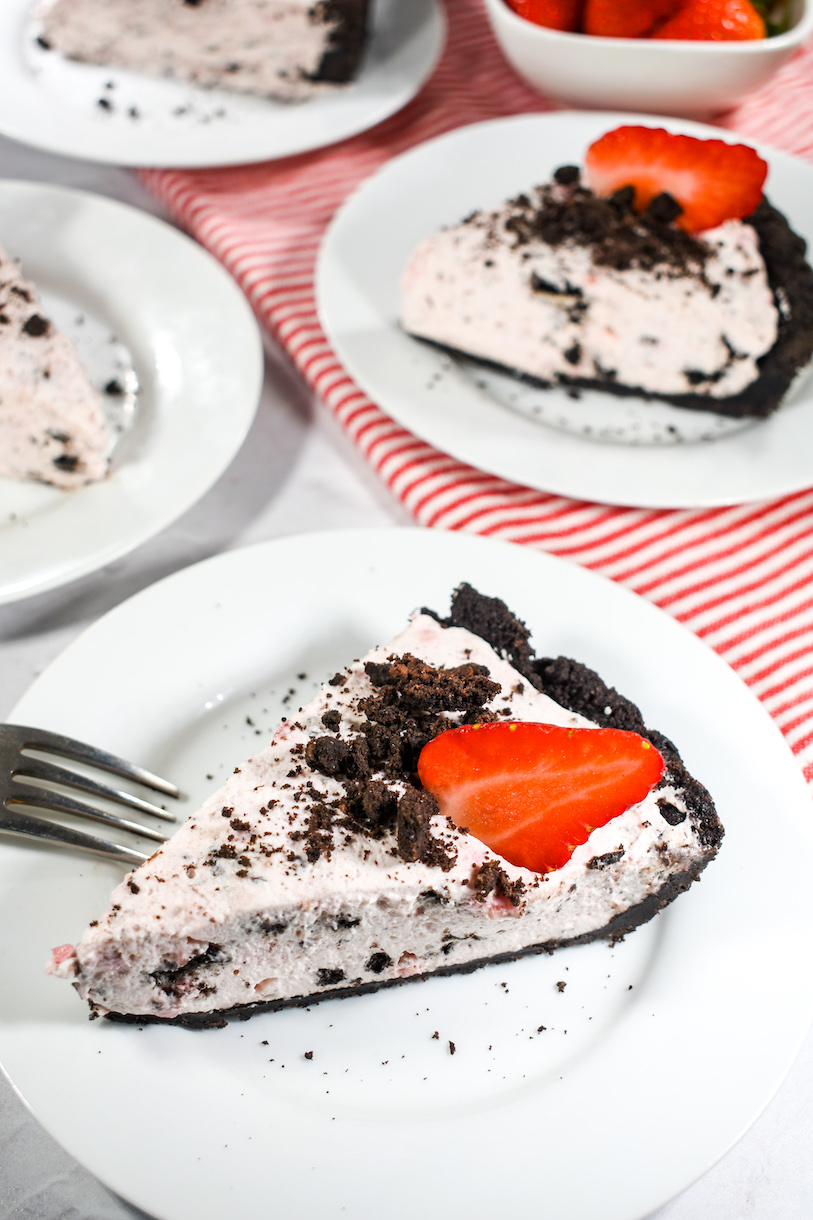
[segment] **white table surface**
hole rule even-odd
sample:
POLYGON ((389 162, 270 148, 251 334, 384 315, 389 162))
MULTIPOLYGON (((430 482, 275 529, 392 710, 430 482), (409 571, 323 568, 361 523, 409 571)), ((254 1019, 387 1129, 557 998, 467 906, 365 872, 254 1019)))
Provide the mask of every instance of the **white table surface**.
MULTIPOLYGON (((372 474, 339 429, 269 344, 265 388, 256 421, 240 453, 213 489, 180 520, 126 558, 62 589, 0 608, 0 718, 5 717, 38 673, 96 618, 145 586, 191 563, 237 546, 293 533, 358 526, 396 527, 411 524, 406 514, 372 474)), ((762 1117, 726 1157, 680 1197, 656 1213, 657 1220, 811 1220, 813 1212, 813 1033, 784 1084, 762 1117)), ((30 1115, 0 1073, 0 1220, 126 1220, 143 1215, 114 1196, 59 1148, 30 1115)), ((162 215, 162 210, 129 172, 63 159, 24 148, 0 137, 0 177, 32 179, 93 190, 162 215)))

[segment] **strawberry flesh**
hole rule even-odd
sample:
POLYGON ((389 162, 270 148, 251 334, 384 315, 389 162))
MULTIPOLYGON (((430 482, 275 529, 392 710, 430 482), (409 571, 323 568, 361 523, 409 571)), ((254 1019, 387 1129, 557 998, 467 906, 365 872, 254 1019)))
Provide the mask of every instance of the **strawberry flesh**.
POLYGON ((543 874, 562 867, 596 827, 602 826, 645 798, 664 773, 663 757, 650 743, 636 733, 606 728, 570 728, 532 722, 498 722, 458 727, 438 735, 422 749, 417 770, 422 784, 436 798, 441 812, 512 864, 543 874))
POLYGON ((508 7, 520 16, 538 25, 567 32, 576 32, 579 28, 582 0, 506 0, 508 7))
POLYGON ((688 0, 675 15, 671 17, 652 34, 652 38, 661 39, 686 40, 739 41, 764 39, 767 33, 764 20, 749 0, 688 0))
POLYGON ((677 12, 684 0, 586 0, 581 28, 584 33, 595 36, 623 38, 635 38, 646 37, 663 21, 677 12))
POLYGON ((608 196, 628 185, 635 189, 634 207, 642 212, 657 195, 668 192, 680 205, 683 211, 674 223, 691 234, 715 227, 729 219, 740 219, 751 214, 760 202, 768 166, 754 150, 744 145, 733 145, 717 139, 703 140, 684 135, 674 135, 662 129, 624 125, 605 134, 588 149, 585 160, 586 181, 597 195, 608 196))

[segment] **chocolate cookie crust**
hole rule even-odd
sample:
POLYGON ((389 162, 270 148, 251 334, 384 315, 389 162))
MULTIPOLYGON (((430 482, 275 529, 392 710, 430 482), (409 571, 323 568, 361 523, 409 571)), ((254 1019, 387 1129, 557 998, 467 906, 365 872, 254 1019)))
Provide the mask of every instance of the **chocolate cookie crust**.
POLYGON ((580 662, 564 657, 536 659, 530 645, 528 628, 498 599, 486 598, 466 583, 453 594, 451 614, 448 619, 438 619, 443 625, 463 627, 484 639, 536 687, 560 705, 591 720, 600 727, 610 727, 636 732, 650 741, 659 750, 667 764, 667 774, 681 790, 701 842, 718 850, 724 831, 709 793, 687 770, 676 747, 664 734, 647 727, 638 706, 606 684, 596 673, 580 662))
MULTIPOLYGON (((150 1023, 175 1024, 195 1029, 225 1026, 230 1019, 246 1019, 259 1012, 313 1004, 325 999, 341 998, 441 975, 470 972, 488 964, 508 962, 530 954, 549 953, 562 947, 604 939, 615 941, 648 920, 690 885, 714 856, 724 834, 707 791, 686 770, 674 745, 662 734, 646 728, 639 709, 585 666, 565 658, 536 658, 530 645, 528 628, 499 599, 485 597, 465 583, 455 591, 448 619, 427 611, 442 625, 463 627, 487 641, 533 685, 564 706, 600 724, 635 731, 648 738, 661 751, 667 763, 666 779, 680 790, 689 815, 664 802, 660 810, 668 823, 690 817, 702 843, 710 851, 688 871, 675 875, 642 902, 612 918, 603 928, 570 939, 550 940, 510 953, 503 953, 455 965, 444 965, 409 978, 365 982, 349 980, 345 986, 280 1000, 261 1001, 224 1010, 183 1015, 172 1019, 107 1013, 108 1020, 140 1025, 150 1023)), ((438 686, 428 689, 424 663, 413 666, 405 658, 394 658, 371 677, 378 691, 408 691, 408 710, 414 712, 415 704, 434 713, 438 686)), ((456 705, 474 709, 487 692, 481 688, 487 678, 472 665, 469 672, 450 671, 445 686, 456 705)), ((483 896, 495 888, 516 905, 520 898, 519 883, 511 885, 495 861, 481 869, 472 888, 483 896)), ((379 834, 379 827, 373 821, 364 830, 364 817, 351 812, 355 833, 379 834)), ((429 796, 418 787, 412 789, 409 804, 429 796)), ((402 845, 399 825, 399 855, 409 860, 409 839, 402 845)), ((596 856, 589 867, 600 868, 612 862, 596 856)), ((338 766, 352 772, 354 766, 345 755, 338 766)), ((324 768, 335 775, 334 763, 325 756, 324 768)), ((373 699, 375 714, 382 706, 379 692, 373 699)), ((397 810, 388 810, 385 817, 394 822, 397 810)), ((364 782, 362 778, 357 795, 361 798, 364 782)), ((338 812, 347 817, 347 807, 338 812)), ((425 821, 419 814, 418 827, 425 821)))
POLYGON ((329 44, 317 71, 309 79, 319 82, 339 84, 349 82, 355 78, 367 40, 370 10, 369 0, 320 0, 314 6, 313 13, 332 26, 329 44))

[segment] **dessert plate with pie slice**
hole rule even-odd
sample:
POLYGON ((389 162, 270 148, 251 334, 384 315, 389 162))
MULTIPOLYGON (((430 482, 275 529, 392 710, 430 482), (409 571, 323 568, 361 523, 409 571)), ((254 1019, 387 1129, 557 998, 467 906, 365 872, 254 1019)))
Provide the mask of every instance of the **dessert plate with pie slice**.
POLYGON ((395 632, 416 605, 447 612, 452 588, 466 580, 525 616, 539 654, 578 657, 639 704, 646 720, 680 742, 687 766, 710 788, 727 833, 700 883, 616 946, 603 942, 356 997, 264 1014, 213 1031, 94 1022, 72 988, 43 973, 52 948, 77 935, 105 909, 121 868, 10 840, 0 843, 0 925, 8 929, 0 1003, 0 1063, 36 1117, 69 1152, 116 1193, 159 1220, 219 1220, 256 1211, 256 1199, 270 1197, 278 1215, 378 1220, 383 1202, 394 1220, 466 1212, 538 1214, 542 1197, 546 1220, 641 1220, 700 1176, 732 1146, 767 1104, 793 1061, 813 1012, 813 977, 806 964, 813 927, 808 895, 809 795, 800 770, 769 716, 727 666, 677 623, 635 595, 575 565, 526 548, 440 531, 390 529, 295 536, 224 554, 153 585, 100 619, 47 669, 9 717, 78 737, 137 760, 180 784, 188 813, 337 670, 395 632))
POLYGON ((101 390, 119 438, 112 452, 110 473, 102 481, 69 492, 37 483, 0 478, 0 604, 52 589, 102 567, 157 533, 195 503, 222 474, 238 450, 254 418, 262 386, 263 355, 258 326, 243 294, 218 262, 172 226, 129 206, 76 190, 26 182, 0 182, 0 234, 8 252, 21 259, 25 272, 41 290, 45 307, 73 341, 97 389, 101 390))
POLYGON ((357 80, 345 89, 301 103, 286 103, 150 77, 121 69, 72 62, 37 43, 37 27, 31 17, 32 0, 5 0, 0 8, 0 133, 55 153, 116 165, 162 167, 212 166, 250 163, 288 156, 338 142, 380 123, 407 104, 430 76, 442 49, 445 23, 437 0, 378 0, 374 6, 371 36, 357 80))
MULTIPOLYGON (((469 359, 450 355, 407 334, 400 326, 400 281, 413 250, 423 238, 549 180, 557 167, 582 163, 589 144, 624 123, 661 127, 698 137, 739 140, 736 134, 681 120, 634 115, 562 113, 516 116, 457 129, 395 158, 367 180, 338 213, 326 235, 317 268, 317 292, 321 322, 334 351, 356 382, 381 408, 416 435, 459 460, 518 484, 578 499, 651 508, 688 508, 726 505, 775 497, 808 487, 812 481, 808 455, 813 445, 813 369, 801 370, 780 409, 766 421, 743 420, 590 390, 541 389, 469 359)), ((813 169, 786 154, 760 148, 769 165, 766 196, 813 247, 813 169)))

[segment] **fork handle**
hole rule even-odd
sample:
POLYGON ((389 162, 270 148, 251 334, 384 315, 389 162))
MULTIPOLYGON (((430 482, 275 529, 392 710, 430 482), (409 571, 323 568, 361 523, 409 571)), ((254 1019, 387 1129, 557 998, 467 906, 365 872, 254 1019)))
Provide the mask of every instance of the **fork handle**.
POLYGON ((93 855, 135 865, 143 863, 148 857, 142 853, 104 840, 63 825, 0 806, 0 831, 31 839, 37 839, 60 844, 93 855))

